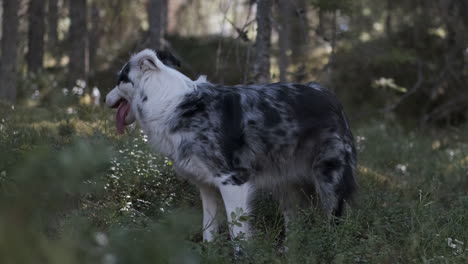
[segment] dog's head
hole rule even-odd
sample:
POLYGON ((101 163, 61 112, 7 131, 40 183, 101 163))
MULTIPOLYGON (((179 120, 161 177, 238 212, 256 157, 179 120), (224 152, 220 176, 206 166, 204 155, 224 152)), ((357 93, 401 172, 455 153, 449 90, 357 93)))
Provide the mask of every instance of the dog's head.
POLYGON ((166 51, 156 53, 152 50, 146 49, 132 56, 131 58, 118 73, 118 79, 117 84, 107 95, 105 101, 107 106, 111 108, 117 108, 116 119, 118 132, 123 134, 125 126, 135 122, 135 116, 129 104, 133 101, 135 91, 144 75, 150 71, 156 72, 167 66, 171 67, 180 66, 180 61, 170 53, 166 51))

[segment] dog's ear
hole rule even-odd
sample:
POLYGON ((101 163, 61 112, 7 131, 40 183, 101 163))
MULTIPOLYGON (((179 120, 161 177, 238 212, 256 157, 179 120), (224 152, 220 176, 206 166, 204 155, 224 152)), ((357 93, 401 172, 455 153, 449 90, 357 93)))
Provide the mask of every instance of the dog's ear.
POLYGON ((166 66, 173 67, 181 67, 181 63, 179 59, 176 58, 173 54, 168 51, 157 51, 157 56, 166 66))
POLYGON ((156 59, 156 58, 150 55, 147 55, 140 57, 138 63, 139 67, 142 71, 151 70, 158 70, 156 59))

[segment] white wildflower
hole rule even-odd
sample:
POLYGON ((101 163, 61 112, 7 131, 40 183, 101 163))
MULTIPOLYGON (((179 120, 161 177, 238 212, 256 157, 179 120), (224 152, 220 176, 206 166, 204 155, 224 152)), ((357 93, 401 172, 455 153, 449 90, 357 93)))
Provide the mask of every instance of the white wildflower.
POLYGON ((86 82, 84 80, 80 79, 79 78, 76 82, 76 86, 80 88, 86 88, 86 82))
POLYGON ((69 106, 66 110, 66 113, 69 114, 76 114, 76 110, 74 108, 70 107, 69 106))
POLYGON ((92 92, 92 96, 91 96, 93 100, 93 104, 97 106, 101 105, 100 104, 101 99, 101 95, 100 91, 97 87, 93 87, 92 92))
POLYGON ((455 249, 454 255, 455 254, 463 252, 464 248, 464 242, 461 241, 457 239, 447 238, 447 244, 450 248, 455 249))
POLYGON ((398 171, 399 171, 404 174, 407 173, 407 165, 403 164, 397 164, 396 169, 398 171))
POLYGON ((32 101, 33 100, 35 100, 39 99, 40 95, 40 91, 39 90, 35 90, 31 96, 32 101))
POLYGON ((95 235, 95 240, 98 245, 103 247, 107 245, 108 245, 109 240, 108 239, 106 235, 107 234, 105 234, 101 232, 97 232, 95 235))
POLYGON ((84 91, 84 88, 78 87, 76 86, 72 88, 72 93, 76 95, 80 95, 79 96, 83 95, 84 91))
POLYGON ((356 136, 356 141, 358 144, 366 140, 367 139, 363 136, 356 136))

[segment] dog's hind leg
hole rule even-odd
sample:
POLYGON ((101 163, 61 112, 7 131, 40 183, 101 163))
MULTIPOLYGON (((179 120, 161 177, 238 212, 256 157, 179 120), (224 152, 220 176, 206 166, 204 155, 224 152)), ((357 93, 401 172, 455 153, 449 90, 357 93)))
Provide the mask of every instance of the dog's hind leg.
POLYGON ((214 237, 218 232, 218 228, 219 226, 217 218, 218 206, 218 200, 219 192, 215 187, 204 184, 199 184, 200 195, 202 200, 203 212, 203 241, 213 241, 214 237))

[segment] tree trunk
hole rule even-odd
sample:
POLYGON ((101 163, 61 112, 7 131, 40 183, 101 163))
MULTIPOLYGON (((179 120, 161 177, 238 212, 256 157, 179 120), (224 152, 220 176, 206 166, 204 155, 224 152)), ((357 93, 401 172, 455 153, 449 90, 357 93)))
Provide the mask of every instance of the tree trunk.
POLYGON ((86 0, 70 0, 70 19, 71 21, 69 35, 70 46, 69 55, 70 59, 69 64, 70 77, 73 82, 79 79, 86 80, 87 76, 87 9, 86 0))
POLYGON ((393 12, 393 0, 387 0, 386 12, 385 21, 385 33, 388 39, 389 37, 389 40, 391 36, 393 31, 392 26, 393 16, 392 18, 393 12))
POLYGON ((54 57, 58 57, 58 53, 59 55, 57 44, 58 46, 58 21, 59 17, 58 10, 58 0, 48 0, 48 12, 47 16, 48 28, 48 49, 54 57))
POLYGON ((292 52, 291 57, 291 63, 296 66, 296 71, 294 75, 294 81, 302 82, 306 76, 306 68, 305 66, 308 59, 308 53, 309 31, 309 23, 307 15, 308 13, 307 7, 309 2, 305 0, 290 0, 293 7, 291 18, 291 29, 290 33, 291 49, 292 52))
POLYGON ((17 70, 16 66, 18 37, 18 29, 19 19, 18 14, 19 4, 19 0, 3 0, 3 14, 1 51, 0 76, 0 98, 8 101, 12 103, 16 103, 16 92, 17 70))
POLYGON ((278 4, 279 26, 278 34, 279 32, 279 60, 280 82, 287 82, 287 74, 289 63, 289 57, 288 53, 290 49, 290 22, 291 24, 290 17, 292 8, 290 0, 278 0, 278 4))
POLYGON ((169 5, 169 0, 163 0, 162 17, 162 35, 163 39, 165 34, 166 34, 168 26, 168 15, 169 9, 168 11, 169 5))
POLYGON ((328 76, 331 77, 334 69, 336 65, 335 64, 335 59, 337 40, 337 30, 338 24, 337 26, 337 21, 338 13, 337 15, 338 10, 333 10, 332 13, 332 22, 331 39, 330 43, 331 47, 331 52, 329 57, 328 70, 328 76))
POLYGON ((272 4, 271 0, 257 0, 257 12, 256 16, 257 26, 257 33, 255 47, 255 59, 253 67, 253 77, 254 81, 261 83, 268 83, 270 80, 270 58, 271 36, 271 22, 270 20, 272 4))
POLYGON ((97 53, 98 48, 99 48, 101 32, 102 31, 101 24, 102 26, 102 21, 99 10, 99 9, 94 2, 90 8, 90 12, 91 28, 89 34, 89 56, 90 74, 94 74, 92 69, 94 69, 96 65, 97 53))
POLYGON ((149 0, 148 10, 149 30, 149 48, 157 50, 162 48, 162 43, 164 23, 165 15, 164 17, 165 4, 165 0, 149 0))
POLYGON ((45 18, 46 4, 45 0, 29 0, 28 15, 29 22, 28 37, 28 52, 26 57, 28 68, 29 73, 36 73, 41 70, 43 65, 44 47, 45 23, 45 18))

